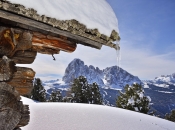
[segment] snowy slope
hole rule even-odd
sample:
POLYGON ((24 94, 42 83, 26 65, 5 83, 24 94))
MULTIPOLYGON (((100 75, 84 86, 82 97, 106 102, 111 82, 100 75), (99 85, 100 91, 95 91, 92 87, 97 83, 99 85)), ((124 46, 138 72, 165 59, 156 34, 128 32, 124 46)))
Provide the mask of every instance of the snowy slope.
POLYGON ((113 107, 104 106, 96 105, 83 104, 67 103, 28 103, 30 107, 31 117, 29 124, 29 125, 25 126, 22 130, 73 130, 175 130, 175 123, 155 117, 154 117, 147 115, 126 110, 113 107))
POLYGON ((119 32, 118 27, 118 21, 115 15, 115 14, 110 6, 106 1, 107 0, 8 0, 13 3, 21 4, 28 8, 33 8, 41 15, 45 15, 49 17, 55 18, 59 20, 68 20, 75 19, 79 21, 81 23, 85 24, 88 28, 93 29, 97 28, 100 32, 100 33, 105 34, 109 37, 112 31, 113 30, 117 30, 115 31, 119 32))

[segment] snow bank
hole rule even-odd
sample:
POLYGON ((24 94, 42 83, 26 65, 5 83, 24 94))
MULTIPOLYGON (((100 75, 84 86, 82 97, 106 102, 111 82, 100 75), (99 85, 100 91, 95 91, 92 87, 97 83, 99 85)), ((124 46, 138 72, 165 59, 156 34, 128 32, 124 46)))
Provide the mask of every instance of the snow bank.
POLYGON ((117 108, 113 107, 104 106, 98 105, 83 104, 67 103, 30 103, 31 118, 29 123, 30 124, 21 129, 24 130, 77 130, 166 130, 175 130, 175 123, 155 117, 135 112, 117 108))
POLYGON ((107 0, 8 0, 13 3, 21 4, 28 8, 33 8, 41 15, 45 15, 49 17, 55 18, 59 20, 68 20, 75 19, 84 24, 88 27, 87 28, 93 29, 97 28, 100 32, 101 33, 110 36, 111 33, 113 29, 118 32, 119 32, 118 27, 118 21, 115 15, 115 14, 110 6, 106 1, 107 0))
POLYGON ((23 104, 28 104, 37 103, 39 101, 35 101, 25 97, 21 96, 21 100, 23 101, 23 104))

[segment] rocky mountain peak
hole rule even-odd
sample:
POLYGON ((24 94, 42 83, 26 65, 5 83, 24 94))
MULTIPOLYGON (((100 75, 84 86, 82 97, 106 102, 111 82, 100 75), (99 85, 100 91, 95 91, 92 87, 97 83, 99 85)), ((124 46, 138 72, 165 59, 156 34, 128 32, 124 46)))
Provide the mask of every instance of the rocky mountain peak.
POLYGON ((76 78, 80 76, 85 76, 90 84, 95 82, 102 87, 116 88, 120 88, 121 89, 127 84, 132 84, 135 82, 139 83, 141 82, 139 78, 135 76, 132 75, 126 71, 121 68, 117 67, 118 66, 107 67, 106 69, 102 70, 100 70, 97 66, 96 68, 92 65, 89 66, 85 65, 83 61, 79 59, 74 59, 73 61, 69 63, 68 67, 66 69, 65 73, 63 77, 63 81, 66 83, 70 83, 76 78))

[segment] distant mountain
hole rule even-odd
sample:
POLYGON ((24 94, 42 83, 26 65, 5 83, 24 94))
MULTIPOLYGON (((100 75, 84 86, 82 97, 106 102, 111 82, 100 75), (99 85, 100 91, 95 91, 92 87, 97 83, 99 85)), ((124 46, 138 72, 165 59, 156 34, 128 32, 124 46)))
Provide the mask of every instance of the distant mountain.
POLYGON ((151 102, 152 104, 151 109, 157 112, 155 113, 163 118, 166 113, 168 113, 173 109, 175 109, 175 72, 171 75, 166 75, 168 76, 163 75, 152 80, 148 80, 142 81, 139 78, 116 66, 108 67, 102 70, 101 70, 97 67, 91 66, 93 65, 87 66, 82 60, 78 59, 74 59, 73 61, 69 63, 68 67, 66 68, 65 73, 62 79, 60 79, 42 82, 45 88, 48 95, 53 91, 57 90, 61 91, 63 96, 65 96, 70 87, 70 85, 74 79, 82 75, 86 77, 89 83, 91 83, 96 82, 100 87, 100 91, 103 97, 105 104, 116 106, 116 99, 118 95, 118 90, 122 90, 125 85, 128 84, 138 83, 142 83, 143 86, 145 91, 145 95, 151 97, 151 102))
POLYGON ((90 84, 95 82, 101 87, 106 87, 116 89, 121 89, 127 84, 133 84, 134 82, 139 83, 141 83, 140 79, 138 77, 134 76, 121 68, 117 67, 118 66, 107 67, 106 69, 102 70, 100 70, 97 66, 96 68, 93 66, 92 65, 88 66, 84 64, 84 62, 79 59, 75 59, 70 63, 69 63, 68 67, 67 67, 64 75, 62 80, 67 84, 71 83, 74 79, 80 76, 85 76, 90 84))
POLYGON ((141 83, 141 81, 138 77, 134 76, 121 68, 120 68, 116 66, 108 67, 106 69, 100 70, 97 66, 95 69, 95 67, 91 65, 89 66, 85 65, 85 64, 82 60, 78 59, 74 59, 73 61, 69 63, 68 67, 66 68, 65 73, 62 79, 61 79, 46 81, 43 82, 43 86, 44 86, 48 95, 50 95, 51 92, 56 90, 60 90, 61 91, 63 96, 65 96, 70 87, 70 85, 73 81, 76 78, 80 76, 85 76, 87 79, 88 83, 92 84, 92 83, 96 82, 99 85, 101 93, 104 99, 104 101, 106 104, 115 106, 116 99, 118 92, 118 90, 122 90, 125 85, 128 84, 130 85, 134 83, 141 83))
POLYGON ((151 97, 153 105, 152 104, 152 109, 156 111, 157 113, 158 114, 163 117, 166 113, 171 113, 169 112, 173 109, 175 109, 175 73, 171 75, 163 75, 152 80, 143 81, 143 83, 144 89, 146 94, 151 97))
POLYGON ((104 72, 97 67, 96 68, 93 66, 92 65, 88 66, 84 64, 84 62, 79 59, 74 59, 73 61, 69 63, 68 67, 66 68, 65 73, 62 79, 66 84, 70 84, 74 79, 80 76, 85 76, 90 84, 95 82, 99 84, 100 85, 104 85, 103 80, 102 80, 104 76, 103 73, 104 72))

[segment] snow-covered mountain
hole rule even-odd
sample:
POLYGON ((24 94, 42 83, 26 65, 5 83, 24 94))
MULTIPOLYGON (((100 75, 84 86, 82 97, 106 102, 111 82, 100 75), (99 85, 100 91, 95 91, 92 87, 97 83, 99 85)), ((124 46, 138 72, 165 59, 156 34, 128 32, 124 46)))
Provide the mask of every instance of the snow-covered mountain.
MULTIPOLYGON (((116 67, 118 66, 107 67, 106 69, 100 70, 97 66, 95 69, 95 67, 91 65, 89 66, 85 65, 85 63, 79 59, 74 59, 68 66, 62 79, 60 79, 48 81, 43 82, 43 86, 44 86, 48 95, 53 91, 55 90, 59 90, 61 91, 63 96, 65 96, 67 92, 70 87, 70 83, 74 80, 73 79, 78 77, 82 75, 86 77, 89 83, 91 83, 96 82, 100 87, 100 91, 103 97, 104 101, 104 103, 110 105, 108 104, 115 106, 116 104, 116 99, 118 94, 118 90, 120 90, 127 84, 133 84, 134 82, 141 83, 140 79, 138 77, 134 76, 121 68, 116 67)), ((170 75, 157 77, 154 80, 150 80, 142 81, 143 87, 144 85, 145 94, 146 96, 150 96, 152 101, 151 102, 152 104, 151 109, 157 112, 155 113, 163 118, 166 113, 168 113, 173 109, 175 109, 175 73, 170 75)))
POLYGON ((175 73, 174 73, 170 75, 162 75, 158 77, 154 78, 156 79, 145 81, 145 83, 151 84, 155 84, 153 85, 160 87, 165 87, 166 88, 170 85, 175 85, 175 73))
POLYGON ((174 74, 168 75, 162 75, 152 80, 142 81, 143 83, 144 89, 146 94, 150 96, 152 100, 153 106, 152 104, 152 109, 156 111, 157 113, 158 114, 163 117, 166 113, 168 113, 173 109, 175 109, 175 72, 174 74))
POLYGON ((104 85, 103 80, 102 80, 104 76, 103 73, 104 72, 97 67, 96 68, 93 66, 92 65, 88 66, 84 64, 84 62, 79 59, 75 59, 70 63, 69 64, 67 68, 66 67, 65 73, 63 77, 63 81, 68 84, 70 83, 76 78, 80 76, 85 76, 90 84, 96 82, 100 85, 104 85))
POLYGON ((56 91, 57 90, 61 91, 62 95, 65 96, 66 96, 68 90, 69 90, 71 82, 76 78, 80 76, 85 76, 90 84, 94 83, 95 82, 99 85, 101 94, 102 94, 104 101, 104 103, 110 105, 108 104, 115 106, 116 99, 118 92, 118 90, 122 90, 123 88, 126 84, 141 83, 140 79, 138 77, 134 76, 121 68, 120 68, 116 66, 108 67, 106 69, 100 70, 97 66, 95 69, 95 67, 91 65, 89 66, 85 65, 85 64, 82 60, 78 59, 74 59, 73 61, 69 63, 68 67, 66 68, 65 73, 62 79, 61 79, 46 81, 43 82, 43 85, 48 95, 49 96, 52 91, 56 91))
POLYGON ((116 66, 108 67, 106 69, 100 70, 97 66, 96 68, 93 66, 92 65, 88 66, 84 64, 84 62, 79 59, 75 59, 70 63, 66 69, 65 73, 63 77, 63 81, 68 84, 70 83, 76 78, 80 76, 85 76, 90 84, 94 82, 96 82, 99 86, 104 87, 112 88, 117 89, 121 89, 127 84, 133 84, 134 82, 139 83, 141 82, 139 78, 135 76, 134 76, 121 68, 120 68, 116 66))

